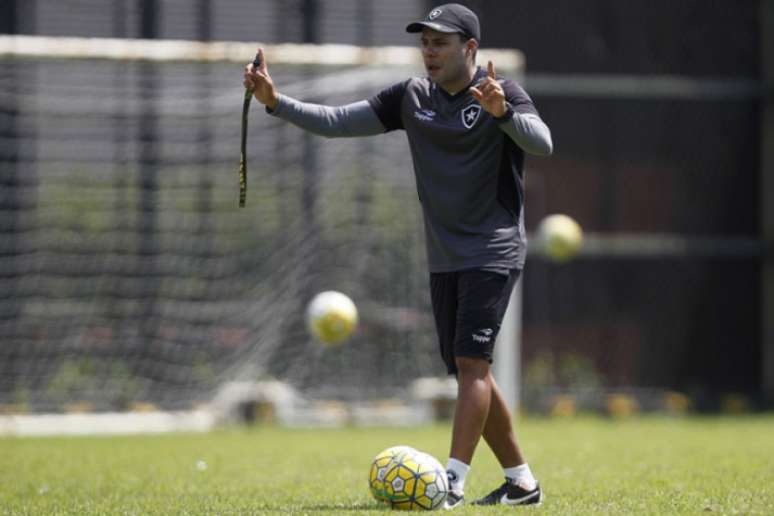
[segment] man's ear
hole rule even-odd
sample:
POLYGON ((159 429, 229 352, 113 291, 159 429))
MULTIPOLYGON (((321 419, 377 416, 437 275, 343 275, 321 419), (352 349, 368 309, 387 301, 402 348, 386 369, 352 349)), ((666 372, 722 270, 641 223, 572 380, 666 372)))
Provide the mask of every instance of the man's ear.
POLYGON ((467 40, 466 45, 466 55, 474 55, 478 48, 478 43, 475 39, 471 38, 467 40))

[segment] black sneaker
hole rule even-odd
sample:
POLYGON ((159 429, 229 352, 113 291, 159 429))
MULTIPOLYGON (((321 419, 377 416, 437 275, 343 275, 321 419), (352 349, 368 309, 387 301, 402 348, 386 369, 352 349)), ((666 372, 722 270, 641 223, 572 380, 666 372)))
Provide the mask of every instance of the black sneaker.
POLYGON ((464 494, 460 491, 449 490, 447 493, 447 496, 443 506, 443 508, 448 510, 460 507, 464 504, 464 494))
POLYGON ((532 490, 527 490, 507 480, 506 482, 483 498, 472 502, 472 505, 538 505, 542 503, 543 499, 542 491, 539 484, 532 490))

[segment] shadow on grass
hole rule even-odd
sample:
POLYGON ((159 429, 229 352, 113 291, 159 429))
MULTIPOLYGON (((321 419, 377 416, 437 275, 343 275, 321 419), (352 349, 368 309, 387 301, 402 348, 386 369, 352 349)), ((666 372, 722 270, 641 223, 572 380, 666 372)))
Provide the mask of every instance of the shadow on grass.
MULTIPOLYGON (((382 512, 391 512, 391 508, 387 504, 371 503, 356 503, 352 504, 300 504, 284 509, 286 514, 310 512, 318 512, 353 513, 359 513, 367 511, 382 512)), ((280 511, 275 507, 263 507, 260 509, 270 511, 280 511)))
POLYGON ((390 507, 387 505, 375 503, 356 503, 351 505, 343 504, 323 504, 303 506, 301 510, 316 511, 356 512, 369 511, 391 511, 390 507))

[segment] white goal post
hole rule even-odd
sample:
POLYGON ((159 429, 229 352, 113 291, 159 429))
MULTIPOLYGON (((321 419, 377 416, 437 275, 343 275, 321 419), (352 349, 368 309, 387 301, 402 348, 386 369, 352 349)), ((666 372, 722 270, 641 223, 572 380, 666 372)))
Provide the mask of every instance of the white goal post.
MULTIPOLYGON (((258 47, 263 46, 273 62, 285 64, 307 64, 323 66, 349 65, 354 66, 422 66, 419 48, 400 46, 364 47, 339 44, 269 44, 226 41, 202 42, 183 40, 159 40, 31 36, 15 35, 0 35, 0 56, 10 56, 61 59, 106 59, 124 61, 136 60, 160 62, 178 62, 183 61, 248 63, 258 47)), ((479 52, 479 62, 484 63, 491 59, 499 69, 521 75, 524 67, 523 53, 513 49, 493 49, 481 48, 479 52)))

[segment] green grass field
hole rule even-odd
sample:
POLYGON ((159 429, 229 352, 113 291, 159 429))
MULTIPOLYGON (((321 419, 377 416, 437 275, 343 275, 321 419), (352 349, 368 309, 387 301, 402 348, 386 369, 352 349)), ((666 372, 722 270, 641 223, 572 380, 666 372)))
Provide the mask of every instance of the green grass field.
MULTIPOLYGON (((450 427, 441 425, 416 428, 384 429, 293 430, 270 427, 224 430, 209 434, 120 437, 60 438, 0 438, 0 514, 383 514, 391 512, 370 498, 366 479, 371 458, 388 445, 407 444, 431 453, 445 463, 450 427)), ((774 415, 731 418, 640 418, 620 421, 592 418, 559 420, 526 419, 517 426, 531 465, 544 488, 547 498, 541 508, 461 508, 460 514, 511 514, 515 511, 535 511, 542 514, 774 514, 774 415)), ((499 484, 501 473, 491 453, 483 445, 477 454, 465 489, 468 500, 477 497, 499 484)))

